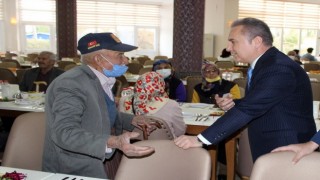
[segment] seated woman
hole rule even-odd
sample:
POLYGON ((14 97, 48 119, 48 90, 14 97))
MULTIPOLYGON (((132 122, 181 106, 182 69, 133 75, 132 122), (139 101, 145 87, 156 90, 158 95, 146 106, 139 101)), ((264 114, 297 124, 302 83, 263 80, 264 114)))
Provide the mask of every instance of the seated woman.
POLYGON ((196 85, 193 92, 192 101, 194 103, 202 103, 215 104, 215 99, 214 97, 217 93, 219 96, 223 96, 225 94, 229 93, 232 95, 233 99, 240 99, 240 90, 238 86, 238 85, 233 82, 225 80, 220 77, 220 71, 215 64, 213 64, 210 62, 205 60, 203 63, 201 70, 202 78, 202 83, 196 85))
POLYGON ((169 96, 169 98, 175 100, 179 102, 185 102, 186 100, 186 90, 184 85, 182 81, 176 77, 175 78, 175 73, 173 68, 171 62, 167 60, 157 60, 153 65, 153 66, 152 70, 155 71, 163 76, 165 81, 166 87, 165 85, 165 90, 169 96))
POLYGON ((173 100, 169 99, 165 91, 165 83, 161 75, 155 72, 147 72, 139 77, 135 85, 132 95, 121 97, 119 107, 119 111, 123 112, 132 113, 136 115, 146 115, 158 117, 166 121, 169 126, 174 138, 179 136, 185 134, 186 128, 183 118, 182 114, 182 110, 177 102, 173 100))

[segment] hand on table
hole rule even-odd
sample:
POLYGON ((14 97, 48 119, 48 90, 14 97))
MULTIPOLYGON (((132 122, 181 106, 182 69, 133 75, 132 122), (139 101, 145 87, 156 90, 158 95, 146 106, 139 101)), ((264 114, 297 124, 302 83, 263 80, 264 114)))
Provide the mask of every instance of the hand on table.
POLYGON ((192 136, 183 135, 179 136, 180 137, 174 139, 174 143, 179 147, 183 149, 186 149, 194 147, 202 147, 203 144, 202 143, 198 141, 197 136, 192 136))
POLYGON ((295 165, 300 159, 309 154, 310 154, 320 146, 318 144, 312 141, 309 141, 309 142, 298 144, 294 144, 286 146, 279 147, 271 151, 272 152, 292 151, 296 153, 293 159, 292 160, 292 161, 295 165))
POLYGON ((222 96, 224 97, 219 97, 219 96, 217 93, 215 96, 216 103, 222 110, 227 111, 231 109, 233 107, 234 107, 235 104, 232 98, 232 94, 228 93, 229 94, 222 96))
POLYGON ((156 150, 152 147, 144 146, 138 146, 134 144, 130 144, 130 139, 134 138, 139 136, 139 133, 135 132, 127 132, 117 136, 112 136, 108 139, 107 143, 107 147, 110 148, 116 148, 122 151, 126 156, 133 157, 137 157, 146 155, 150 154, 156 150))

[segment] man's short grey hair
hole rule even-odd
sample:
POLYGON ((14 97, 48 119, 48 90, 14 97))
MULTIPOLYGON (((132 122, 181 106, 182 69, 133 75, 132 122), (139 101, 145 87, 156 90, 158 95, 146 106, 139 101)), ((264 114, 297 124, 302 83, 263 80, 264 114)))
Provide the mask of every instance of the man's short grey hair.
POLYGON ((41 54, 39 55, 49 55, 49 59, 52 60, 56 61, 57 60, 57 56, 52 52, 48 51, 43 51, 39 53, 41 54))
POLYGON ((249 41, 253 40, 255 37, 259 36, 262 38, 263 42, 264 45, 268 46, 272 46, 273 42, 273 39, 271 31, 269 27, 266 23, 261 20, 254 18, 242 18, 244 19, 239 19, 233 22, 231 26, 232 28, 238 26, 243 26, 242 31, 242 33, 246 35, 247 36, 249 41))
POLYGON ((88 64, 92 63, 93 59, 94 56, 98 54, 100 54, 103 52, 100 52, 104 50, 102 49, 103 50, 98 50, 93 52, 81 55, 80 60, 83 64, 88 64))

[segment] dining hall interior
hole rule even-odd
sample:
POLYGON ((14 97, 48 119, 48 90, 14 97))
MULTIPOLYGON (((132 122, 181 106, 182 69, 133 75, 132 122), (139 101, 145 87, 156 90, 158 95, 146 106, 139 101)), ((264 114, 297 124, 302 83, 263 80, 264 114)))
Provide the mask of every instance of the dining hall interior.
MULTIPOLYGON (((234 20, 251 17, 264 21, 270 28, 273 38, 273 46, 296 62, 307 76, 309 83, 313 106, 311 114, 316 130, 320 129, 319 113, 320 91, 320 0, 156 0, 0 0, 0 150, 0 177, 15 175, 29 179, 100 179, 95 177, 59 172, 43 171, 43 156, 46 127, 47 89, 54 80, 46 77, 32 81, 30 87, 25 83, 31 70, 45 66, 44 59, 50 62, 48 71, 56 73, 55 78, 67 72, 83 66, 83 53, 79 45, 80 39, 90 33, 99 33, 112 32, 121 43, 138 47, 125 53, 128 69, 123 75, 116 77, 111 90, 118 107, 126 96, 134 97, 137 92, 134 88, 145 74, 155 71, 162 75, 158 70, 169 67, 171 75, 178 79, 184 90, 184 99, 180 100, 176 97, 165 97, 177 101, 185 127, 184 134, 194 136, 201 134, 229 111, 218 106, 216 100, 203 102, 199 93, 195 95, 197 84, 200 88, 207 78, 205 74, 219 73, 220 82, 225 81, 233 83, 232 90, 228 89, 233 96, 239 95, 240 100, 247 95, 249 73, 251 63, 238 61, 235 54, 230 53, 230 33, 234 20), (306 54, 313 56, 314 60, 307 59, 306 54), (234 87, 238 90, 236 95, 232 94, 234 87), (298 53, 289 54, 297 49, 298 53), (224 53, 229 54, 225 58, 224 53)), ((216 180, 251 179, 255 180, 274 179, 319 179, 320 175, 315 168, 320 164, 320 153, 314 152, 300 160, 297 164, 292 165, 291 160, 294 156, 293 152, 285 152, 269 153, 256 160, 252 158, 247 126, 232 132, 220 145, 205 145, 201 148, 191 148, 185 151, 172 143, 178 136, 171 132, 172 128, 170 124, 161 118, 154 118, 161 125, 148 136, 146 132, 135 127, 134 131, 140 132, 139 141, 134 143, 141 146, 155 146, 155 154, 141 158, 130 158, 117 149, 112 158, 104 161, 103 167, 109 179, 174 179, 209 179, 216 180), (221 151, 224 152, 224 160, 220 161, 221 151)))

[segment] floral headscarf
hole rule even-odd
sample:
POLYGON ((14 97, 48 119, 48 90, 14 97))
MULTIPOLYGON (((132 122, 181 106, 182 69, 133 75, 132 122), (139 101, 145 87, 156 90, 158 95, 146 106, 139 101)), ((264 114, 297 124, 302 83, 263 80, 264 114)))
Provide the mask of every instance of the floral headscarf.
POLYGON ((157 112, 162 106, 168 102, 168 96, 165 91, 165 83, 161 75, 155 72, 147 72, 139 77, 135 85, 133 99, 132 96, 127 98, 124 103, 125 107, 125 112, 133 112, 137 115, 142 115, 150 113, 151 114, 157 112))
POLYGON ((205 70, 210 67, 213 67, 218 73, 220 76, 220 71, 218 67, 213 63, 207 60, 203 60, 201 69, 202 79, 202 86, 201 88, 203 91, 207 91, 211 90, 214 86, 214 84, 212 83, 208 83, 205 78, 206 78, 205 70))

